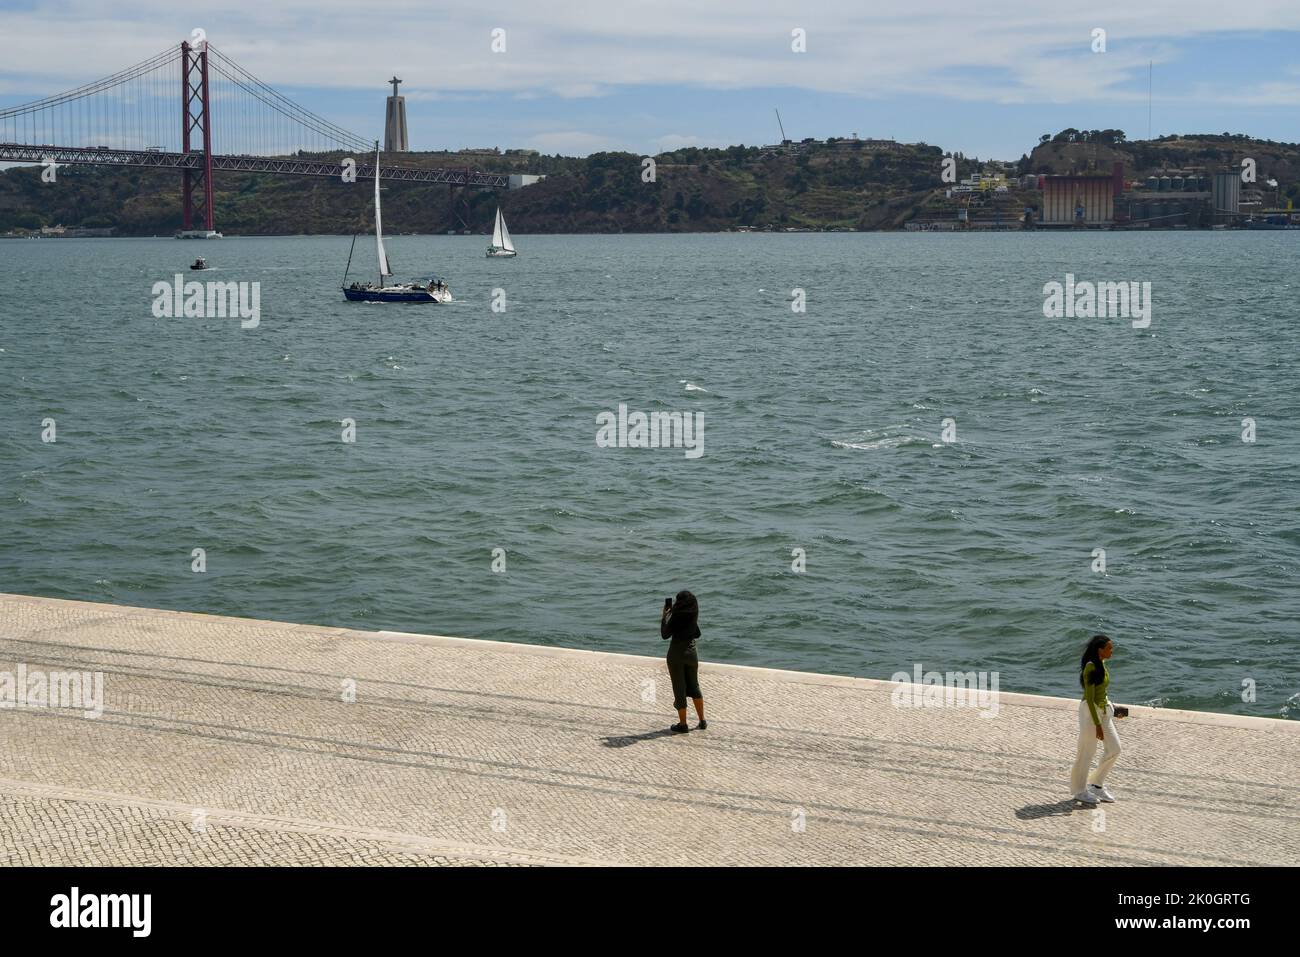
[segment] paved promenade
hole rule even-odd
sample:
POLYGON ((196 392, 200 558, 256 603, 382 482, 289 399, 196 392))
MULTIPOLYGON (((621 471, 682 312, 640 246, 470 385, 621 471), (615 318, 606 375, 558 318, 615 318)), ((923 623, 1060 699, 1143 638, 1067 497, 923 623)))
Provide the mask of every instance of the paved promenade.
MULTIPOLYGON (((0 671, 102 671, 105 703, 98 719, 64 709, 0 709, 0 866, 31 864, 698 865, 703 864, 1300 865, 1300 723, 1138 708, 1119 726, 1125 750, 1109 782, 1119 801, 1099 814, 1063 802, 1075 743, 1076 701, 1003 693, 992 719, 967 708, 898 709, 887 682, 708 664, 700 668, 711 728, 669 736, 671 693, 662 659, 258 621, 0 594, 0 671)), ((646 648, 659 649, 651 619, 646 648)))

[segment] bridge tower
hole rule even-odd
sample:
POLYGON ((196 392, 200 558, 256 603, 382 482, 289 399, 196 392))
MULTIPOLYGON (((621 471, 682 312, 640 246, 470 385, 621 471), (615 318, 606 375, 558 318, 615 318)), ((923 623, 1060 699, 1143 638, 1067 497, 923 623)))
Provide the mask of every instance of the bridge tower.
POLYGON ((182 122, 181 150, 183 154, 190 154, 198 145, 193 139, 196 129, 202 129, 202 167, 183 169, 183 234, 189 236, 205 236, 214 232, 213 205, 211 122, 207 41, 202 39, 192 48, 188 41, 181 42, 182 122), (199 231, 194 228, 196 187, 199 191, 203 224, 199 231))

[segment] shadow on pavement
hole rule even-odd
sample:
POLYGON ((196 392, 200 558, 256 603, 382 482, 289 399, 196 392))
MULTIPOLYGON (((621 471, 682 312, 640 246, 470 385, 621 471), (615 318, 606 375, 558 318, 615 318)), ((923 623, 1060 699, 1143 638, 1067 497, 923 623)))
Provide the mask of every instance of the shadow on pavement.
POLYGON ((659 738, 676 736, 668 728, 636 735, 612 736, 606 736, 602 741, 603 747, 618 748, 630 746, 640 741, 645 741, 659 738))
POLYGON ((1018 819, 1025 820, 1032 820, 1055 816, 1069 815, 1077 809, 1074 799, 1067 799, 1054 804, 1028 805, 1019 809, 1015 812, 1018 819))

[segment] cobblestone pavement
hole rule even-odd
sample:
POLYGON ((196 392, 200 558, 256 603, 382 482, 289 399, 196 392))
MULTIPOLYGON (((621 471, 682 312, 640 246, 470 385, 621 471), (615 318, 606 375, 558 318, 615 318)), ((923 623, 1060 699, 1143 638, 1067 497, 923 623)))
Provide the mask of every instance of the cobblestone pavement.
POLYGON ((403 636, 0 594, 0 671, 102 671, 106 701, 102 717, 52 708, 0 709, 0 864, 582 865, 815 864, 961 865, 1300 864, 1300 723, 1140 708, 1119 725, 1125 749, 1108 783, 1120 802, 1095 811, 1070 808, 1067 777, 1075 746, 1076 701, 1004 694, 993 718, 969 708, 897 708, 887 682, 708 664, 700 668, 711 724, 707 731, 669 736, 671 693, 662 659, 432 637, 403 636))

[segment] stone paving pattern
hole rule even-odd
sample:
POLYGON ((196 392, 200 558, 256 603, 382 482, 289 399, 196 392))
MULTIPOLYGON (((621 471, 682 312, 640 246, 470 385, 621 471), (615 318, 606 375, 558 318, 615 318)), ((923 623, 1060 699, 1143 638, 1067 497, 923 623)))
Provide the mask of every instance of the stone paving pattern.
POLYGON ((1004 694, 993 719, 968 708, 894 708, 888 682, 709 664, 700 667, 710 729, 669 736, 671 692, 662 659, 445 638, 408 636, 0 594, 0 669, 104 671, 106 708, 98 720, 57 709, 0 709, 0 866, 49 864, 340 865, 1292 865, 1300 864, 1300 723, 1140 708, 1119 725, 1125 749, 1108 783, 1119 800, 1100 815, 1066 801, 1076 728, 1075 700, 1004 694), (355 701, 345 701, 345 681, 355 682, 355 701))

